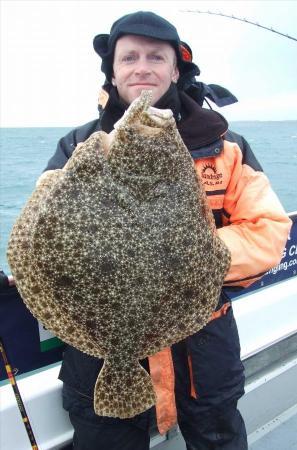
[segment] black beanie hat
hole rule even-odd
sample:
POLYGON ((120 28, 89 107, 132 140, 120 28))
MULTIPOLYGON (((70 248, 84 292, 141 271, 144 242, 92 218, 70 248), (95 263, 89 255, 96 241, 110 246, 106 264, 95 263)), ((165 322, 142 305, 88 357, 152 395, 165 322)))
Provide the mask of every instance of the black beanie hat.
POLYGON ((176 29, 170 22, 152 12, 146 12, 141 11, 123 16, 114 23, 111 28, 110 34, 100 34, 95 37, 93 41, 93 45, 96 52, 102 59, 101 69, 110 83, 113 71, 113 58, 116 41, 123 35, 138 35, 166 41, 174 48, 177 58, 177 64, 180 75, 177 85, 181 88, 187 80, 200 74, 199 67, 190 61, 183 58, 180 39, 176 29))

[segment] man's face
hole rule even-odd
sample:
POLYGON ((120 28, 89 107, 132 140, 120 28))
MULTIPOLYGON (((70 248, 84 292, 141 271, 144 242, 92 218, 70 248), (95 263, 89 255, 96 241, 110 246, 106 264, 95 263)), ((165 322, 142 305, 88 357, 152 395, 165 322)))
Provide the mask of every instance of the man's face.
POLYGON ((159 100, 168 89, 172 81, 177 82, 179 74, 176 64, 176 57, 175 52, 169 43, 154 39, 139 36, 125 35, 117 40, 114 53, 113 74, 112 82, 117 88, 120 97, 129 104, 140 95, 142 90, 153 90, 153 105, 159 100))

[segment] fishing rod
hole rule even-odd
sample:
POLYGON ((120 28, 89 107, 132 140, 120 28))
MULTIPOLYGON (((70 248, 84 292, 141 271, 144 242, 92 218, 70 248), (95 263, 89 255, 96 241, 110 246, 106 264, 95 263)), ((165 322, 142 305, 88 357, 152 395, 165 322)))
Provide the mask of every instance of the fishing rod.
POLYGON ((292 40, 297 41, 297 38, 294 37, 289 35, 290 34, 285 34, 278 31, 271 27, 270 28, 262 25, 257 22, 254 22, 245 18, 240 18, 233 15, 234 14, 230 15, 219 12, 208 11, 194 10, 181 10, 180 12, 196 13, 203 14, 215 15, 224 17, 236 20, 250 24, 251 24, 260 28, 262 28, 292 40))
POLYGON ((7 356, 2 339, 0 337, 0 352, 2 356, 7 376, 13 389, 17 404, 22 417, 23 422, 31 445, 32 450, 38 450, 38 448, 33 432, 28 416, 26 412, 25 408, 18 386, 10 364, 8 360, 7 356))

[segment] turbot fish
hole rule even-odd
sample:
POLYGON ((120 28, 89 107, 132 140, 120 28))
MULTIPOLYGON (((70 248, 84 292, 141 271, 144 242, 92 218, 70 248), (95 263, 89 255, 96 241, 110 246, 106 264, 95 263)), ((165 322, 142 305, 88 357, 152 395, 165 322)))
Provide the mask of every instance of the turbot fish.
POLYGON ((99 415, 124 418, 132 417, 151 407, 155 402, 155 395, 150 375, 138 364, 140 360, 195 333, 205 326, 217 304, 223 281, 230 264, 230 252, 216 234, 211 212, 208 207, 203 187, 195 171, 192 159, 179 134, 171 111, 151 108, 151 91, 144 92, 134 101, 109 135, 101 131, 94 133, 83 143, 79 144, 63 169, 45 172, 13 227, 8 248, 8 260, 19 291, 25 303, 35 317, 63 341, 92 356, 104 359, 104 364, 98 376, 94 393, 94 410, 99 415))

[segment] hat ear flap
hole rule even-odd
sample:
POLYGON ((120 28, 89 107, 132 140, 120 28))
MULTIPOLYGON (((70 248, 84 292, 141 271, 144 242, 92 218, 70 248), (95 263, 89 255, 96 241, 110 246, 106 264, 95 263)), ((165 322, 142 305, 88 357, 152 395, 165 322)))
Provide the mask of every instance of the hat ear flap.
POLYGON ((108 46, 109 35, 107 34, 100 34, 94 37, 93 44, 94 49, 98 55, 102 58, 106 57, 107 56, 109 51, 108 46))

